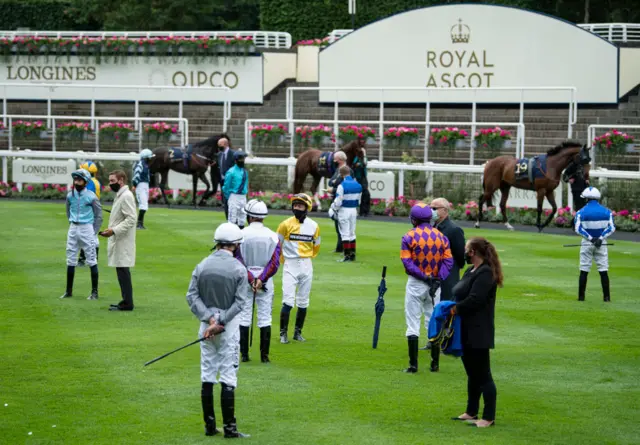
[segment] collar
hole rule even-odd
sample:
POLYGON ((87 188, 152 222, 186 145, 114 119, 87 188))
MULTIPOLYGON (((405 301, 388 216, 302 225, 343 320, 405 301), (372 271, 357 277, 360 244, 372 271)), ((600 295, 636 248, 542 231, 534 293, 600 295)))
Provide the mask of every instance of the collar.
POLYGON ((234 254, 234 253, 225 249, 217 249, 216 253, 217 252, 222 252, 223 254, 227 254, 231 256, 235 255, 234 254))
POLYGON ((250 222, 249 227, 255 226, 256 227, 264 227, 264 223, 257 221, 255 221, 251 223, 250 222))
POLYGON ((123 185, 117 193, 116 197, 120 197, 124 192, 129 190, 128 185, 123 185))
POLYGON ((436 224, 433 226, 437 228, 439 226, 445 223, 449 218, 450 217, 446 217, 441 221, 436 223, 436 224))

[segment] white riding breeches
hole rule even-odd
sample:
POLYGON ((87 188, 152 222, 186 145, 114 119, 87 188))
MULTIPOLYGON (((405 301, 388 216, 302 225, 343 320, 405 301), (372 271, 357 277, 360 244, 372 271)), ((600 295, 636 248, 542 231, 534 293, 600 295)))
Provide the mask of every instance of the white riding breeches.
POLYGON ((338 220, 339 230, 342 241, 348 241, 356 239, 355 228, 356 230, 357 208, 340 208, 338 212, 338 220))
POLYGON ((405 302, 405 315, 407 327, 406 336, 415 336, 419 337, 420 331, 420 320, 423 313, 425 317, 425 328, 427 328, 434 308, 440 301, 441 288, 438 288, 435 295, 434 303, 429 295, 430 288, 428 284, 409 275, 406 287, 405 302))
POLYGON ((244 208, 246 204, 247 200, 245 195, 235 194, 230 194, 228 201, 228 222, 235 224, 239 226, 246 226, 246 214, 244 208))
MULTIPOLYGON (((268 291, 257 290, 255 298, 255 303, 257 307, 257 324, 258 328, 266 327, 272 325, 272 314, 274 291, 272 280, 268 280, 265 284, 268 291)), ((249 288, 249 295, 251 304, 247 304, 239 316, 240 320, 239 325, 247 327, 251 325, 253 297, 253 292, 251 288, 249 288)))
POLYGON ((297 258, 293 259, 285 259, 282 281, 283 291, 283 303, 291 307, 295 305, 299 308, 307 308, 309 304, 309 299, 313 276, 313 268, 311 258, 297 258))
MULTIPOLYGON (((217 383, 221 382, 228 386, 237 387, 237 369, 239 365, 239 330, 238 317, 234 317, 225 327, 225 332, 203 341, 200 343, 201 355, 201 381, 206 382, 217 383)), ((209 325, 208 323, 201 323, 198 334, 200 339, 209 325)))
POLYGON ((581 243, 580 254, 580 270, 582 271, 589 272, 592 265, 592 261, 595 261, 598 272, 608 271, 608 249, 606 245, 607 240, 604 240, 602 245, 599 249, 589 241, 583 238, 581 243))
POLYGON ((144 210, 144 211, 148 210, 149 188, 149 183, 144 182, 140 182, 136 187, 135 192, 138 203, 139 210, 144 210))
POLYGON ((77 256, 80 249, 84 250, 86 258, 86 262, 90 267, 97 264, 95 249, 97 245, 96 235, 93 228, 93 224, 75 224, 71 223, 69 228, 66 247, 67 266, 77 266, 77 256))

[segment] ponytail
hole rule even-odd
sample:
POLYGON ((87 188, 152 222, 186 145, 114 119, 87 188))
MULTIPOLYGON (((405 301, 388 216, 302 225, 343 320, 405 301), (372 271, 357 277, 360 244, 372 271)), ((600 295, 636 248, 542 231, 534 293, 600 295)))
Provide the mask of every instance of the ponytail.
POLYGON ((469 247, 485 260, 491 269, 493 279, 497 286, 502 287, 504 278, 499 257, 494 245, 484 238, 480 237, 474 237, 469 242, 469 247))

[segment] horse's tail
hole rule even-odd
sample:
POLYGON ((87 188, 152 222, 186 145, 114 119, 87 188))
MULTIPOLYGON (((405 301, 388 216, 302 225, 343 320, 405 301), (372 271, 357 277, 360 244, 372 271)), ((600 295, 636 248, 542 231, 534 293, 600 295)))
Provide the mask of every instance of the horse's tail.
MULTIPOLYGON (((493 205, 493 195, 495 194, 491 194, 486 202, 488 207, 492 207, 493 205)), ((485 182, 484 177, 482 181, 482 186, 483 192, 481 196, 481 201, 483 200, 486 189, 485 186, 485 182)))

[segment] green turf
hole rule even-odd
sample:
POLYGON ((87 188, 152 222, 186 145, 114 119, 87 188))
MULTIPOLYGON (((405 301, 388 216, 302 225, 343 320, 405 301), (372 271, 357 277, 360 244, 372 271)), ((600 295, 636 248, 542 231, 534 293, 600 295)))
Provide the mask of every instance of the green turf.
MULTIPOLYGON (((466 232, 488 236, 498 247, 505 269, 505 288, 499 291, 496 312, 496 347, 491 359, 498 392, 497 427, 481 431, 448 419, 465 411, 466 379, 460 360, 442 357, 440 374, 429 373, 427 353, 420 351, 420 372, 414 376, 400 372, 408 364, 404 316, 405 277, 399 258, 400 237, 409 225, 364 221, 358 222, 358 263, 336 264, 334 229, 328 220, 320 219, 323 241, 320 256, 314 261, 314 281, 305 331, 308 343, 279 344, 276 339, 281 296, 280 273, 276 280, 271 365, 260 364, 256 332, 251 363, 240 365, 236 404, 239 430, 252 434, 251 442, 267 444, 407 444, 438 443, 463 444, 640 444, 640 340, 640 304, 637 291, 640 244, 618 241, 610 250, 612 304, 602 303, 598 274, 591 272, 586 303, 576 302, 578 248, 561 248, 578 237, 482 230, 466 232), (382 265, 389 266, 386 305, 378 350, 370 348, 377 291, 382 265)), ((59 301, 65 285, 65 242, 67 230, 63 205, 1 201, 0 206, 0 281, 3 302, 0 311, 0 444, 201 444, 223 439, 204 437, 200 403, 199 349, 196 345, 143 369, 142 363, 197 338, 198 323, 187 307, 185 295, 193 268, 209 251, 214 228, 221 220, 221 212, 151 209, 145 219, 149 230, 137 232, 137 265, 132 271, 136 310, 131 313, 110 313, 107 306, 120 300, 115 270, 106 266, 106 241, 101 240, 100 301, 86 301, 91 286, 88 268, 77 269, 73 299, 59 301)), ((219 386, 215 388, 216 413, 220 420, 219 386)), ((272 216, 266 221, 274 229, 282 217, 272 216)))

